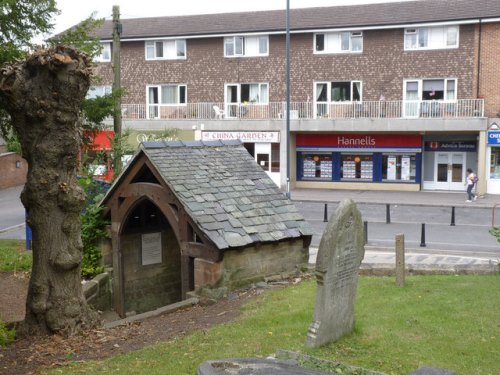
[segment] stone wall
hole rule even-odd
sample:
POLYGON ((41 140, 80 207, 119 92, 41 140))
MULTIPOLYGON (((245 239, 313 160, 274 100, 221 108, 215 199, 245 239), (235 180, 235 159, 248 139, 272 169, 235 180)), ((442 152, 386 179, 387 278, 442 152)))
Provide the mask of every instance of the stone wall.
POLYGON ((13 152, 8 153, 0 154, 0 189, 2 189, 25 184, 27 175, 28 167, 27 162, 19 155, 13 152))
POLYGON ((157 264, 142 265, 141 242, 141 234, 126 234, 121 237, 121 244, 123 263, 123 273, 125 301, 125 311, 139 313, 149 311, 181 300, 181 282, 180 249, 172 229, 168 228, 167 230, 162 231, 162 262, 157 264))
POLYGON ((218 263, 213 263, 195 259, 195 287, 197 290, 204 287, 215 288, 224 288, 233 289, 263 280, 268 277, 279 275, 284 278, 296 275, 301 271, 307 269, 309 253, 308 248, 305 247, 302 240, 296 240, 294 241, 286 241, 249 247, 237 250, 229 250, 225 251, 223 260, 218 263))
POLYGON ((112 290, 110 278, 110 274, 106 272, 96 276, 92 280, 86 281, 83 285, 83 292, 86 299, 89 304, 95 309, 100 311, 104 311, 109 310, 112 306, 112 290))

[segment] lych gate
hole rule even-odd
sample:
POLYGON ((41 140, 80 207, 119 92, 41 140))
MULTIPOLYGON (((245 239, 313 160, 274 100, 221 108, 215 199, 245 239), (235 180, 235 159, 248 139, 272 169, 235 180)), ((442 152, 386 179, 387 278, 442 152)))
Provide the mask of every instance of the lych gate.
POLYGON ((140 313, 185 299, 188 292, 205 287, 233 287, 273 274, 291 274, 307 263, 308 249, 312 231, 293 205, 279 190, 250 156, 239 142, 197 142, 187 145, 181 142, 151 142, 145 144, 114 184, 103 200, 104 212, 111 220, 113 259, 113 282, 114 308, 122 318, 128 313, 140 313))

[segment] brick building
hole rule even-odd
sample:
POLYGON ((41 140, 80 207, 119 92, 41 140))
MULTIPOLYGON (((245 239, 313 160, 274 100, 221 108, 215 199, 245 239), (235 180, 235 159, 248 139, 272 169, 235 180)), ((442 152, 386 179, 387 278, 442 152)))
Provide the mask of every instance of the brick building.
MULTIPOLYGON (((286 104, 286 14, 284 10, 122 20, 121 49, 121 79, 127 93, 122 100, 124 127, 134 130, 136 136, 170 127, 181 129, 185 137, 207 140, 240 138, 255 159, 278 185, 285 190, 289 157, 291 187, 397 190, 463 190, 468 167, 479 174, 478 193, 500 194, 500 143, 496 130, 500 130, 500 72, 496 57, 500 49, 500 2, 496 0, 422 0, 406 2, 296 9, 290 11, 290 57, 291 100, 288 112, 286 104), (287 113, 289 117, 290 138, 287 137, 287 113), (287 156, 288 138, 291 152, 287 156)), ((95 95, 106 92, 112 84, 111 52, 112 22, 108 21, 96 32, 104 46, 97 72, 104 80, 92 90, 95 95)))

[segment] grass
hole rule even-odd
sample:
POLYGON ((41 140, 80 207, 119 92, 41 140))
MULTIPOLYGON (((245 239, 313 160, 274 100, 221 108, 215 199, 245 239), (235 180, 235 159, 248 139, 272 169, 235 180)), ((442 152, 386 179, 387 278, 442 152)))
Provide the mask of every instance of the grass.
POLYGON ((312 319, 316 286, 312 279, 284 289, 271 291, 244 306, 242 317, 234 322, 198 332, 169 342, 160 343, 142 350, 117 356, 104 361, 80 363, 50 372, 59 373, 183 374, 194 374, 198 365, 206 360, 235 357, 266 357, 281 349, 295 351, 321 358, 392 374, 405 374, 423 366, 428 366, 451 369, 461 375, 497 375, 500 367, 500 280, 499 276, 415 276, 407 278, 405 288, 396 288, 394 278, 360 277, 356 307, 356 324, 353 332, 335 343, 316 349, 305 348, 305 343, 308 327, 312 319))
POLYGON ((0 240, 0 271, 26 271, 31 269, 32 261, 32 256, 31 252, 25 251, 25 242, 21 240, 0 240))

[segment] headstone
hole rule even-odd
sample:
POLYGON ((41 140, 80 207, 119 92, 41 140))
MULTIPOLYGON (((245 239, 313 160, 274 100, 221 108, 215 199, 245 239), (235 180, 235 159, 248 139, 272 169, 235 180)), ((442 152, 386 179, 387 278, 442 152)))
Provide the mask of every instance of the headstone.
POLYGON ((354 307, 357 285, 359 268, 364 255, 364 235, 361 214, 356 205, 350 198, 342 201, 327 225, 320 242, 317 256, 315 273, 317 282, 317 293, 313 319, 308 332, 306 345, 310 347, 317 347, 336 340, 345 334, 352 331, 354 324, 354 307))
POLYGON ((404 287, 405 283, 405 239, 404 234, 397 234, 395 239, 396 257, 395 256, 396 262, 396 284, 400 287, 404 287))
POLYGON ((244 358, 238 358, 234 359, 210 360, 202 363, 197 369, 196 375, 282 375, 327 375, 331 373, 313 369, 303 368, 293 363, 289 363, 272 359, 244 358))

